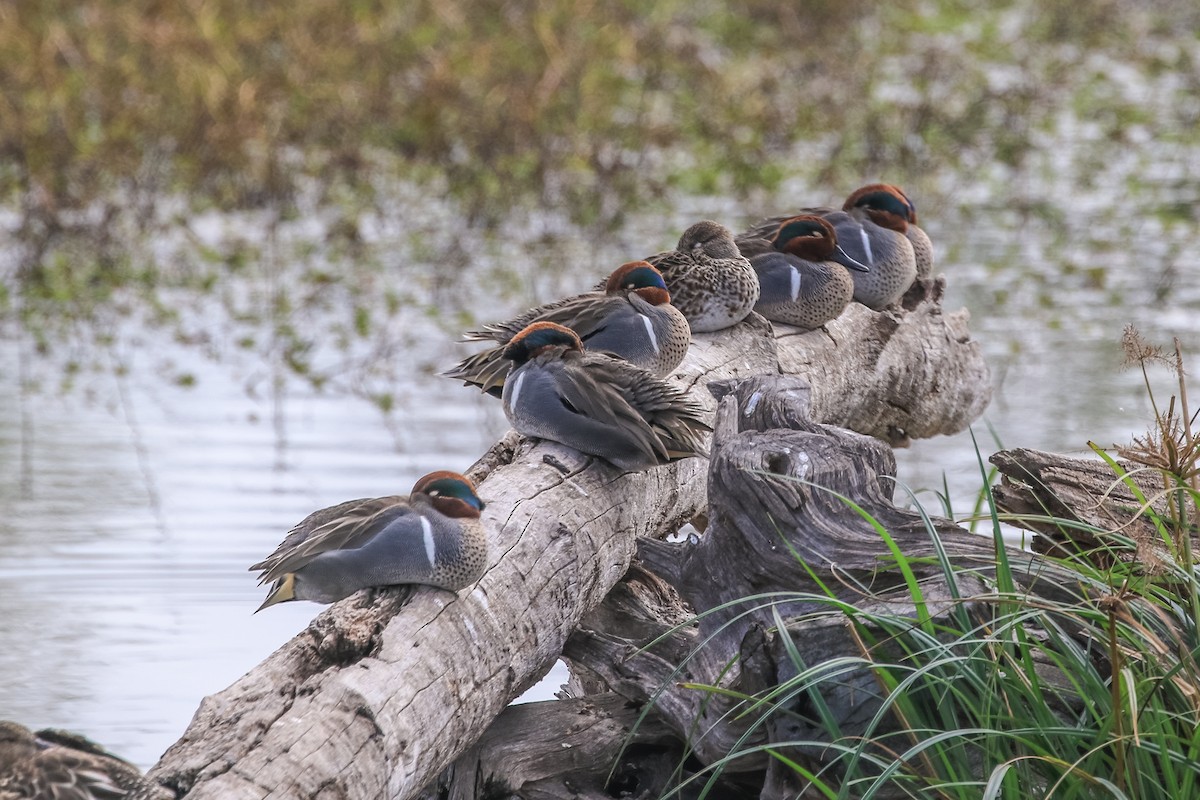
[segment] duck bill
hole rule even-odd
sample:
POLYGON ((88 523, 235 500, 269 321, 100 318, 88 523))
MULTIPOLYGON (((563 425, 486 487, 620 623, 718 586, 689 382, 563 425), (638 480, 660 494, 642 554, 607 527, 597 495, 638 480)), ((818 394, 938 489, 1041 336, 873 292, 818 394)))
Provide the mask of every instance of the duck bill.
POLYGON ((835 245, 835 252, 833 260, 849 269, 862 272, 870 272, 869 266, 863 264, 852 257, 839 245, 835 245))

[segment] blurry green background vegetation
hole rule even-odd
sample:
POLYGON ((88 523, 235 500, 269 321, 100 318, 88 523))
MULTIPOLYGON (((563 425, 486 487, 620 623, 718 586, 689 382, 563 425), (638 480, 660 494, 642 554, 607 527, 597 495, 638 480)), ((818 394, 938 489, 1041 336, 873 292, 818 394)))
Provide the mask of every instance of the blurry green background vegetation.
MULTIPOLYGON (((173 313, 163 288, 213 290, 226 275, 261 271, 275 226, 323 210, 310 241, 273 257, 303 270, 268 293, 270 313, 288 315, 336 283, 351 294, 348 336, 421 297, 379 285, 355 271, 380 267, 379 238, 363 235, 363 213, 399 205, 414 220, 427 202, 439 204, 444 237, 416 242, 401 265, 438 288, 435 263, 466 265, 465 234, 488 242, 502 226, 532 254, 545 252, 545 226, 518 232, 513 220, 543 213, 593 237, 656 213, 687 196, 720 196, 742 204, 747 214, 779 210, 770 198, 790 180, 824 189, 815 197, 790 197, 785 203, 833 202, 868 177, 903 183, 922 209, 967 226, 982 205, 1018 206, 1053 223, 1071 215, 1076 198, 1115 190, 1164 225, 1195 222, 1196 168, 1151 177, 1134 165, 1123 171, 1120 186, 1094 184, 1095 177, 1145 143, 1192 154, 1200 137, 1200 7, 1188 0, 1066 2, 955 0, 765 2, 515 0, 307 0, 288 4, 251 0, 19 0, 0 5, 0 207, 13 240, 0 264, 0 314, 17 317, 46 345, 51 320, 88 318, 131 296, 164 317, 173 313), (261 236, 232 237, 215 246, 192 227, 206 213, 264 212, 261 236), (1064 179, 1071 194, 1049 199, 1016 188, 1051 172, 1064 179), (1141 196, 1142 180, 1175 189, 1141 196), (380 311, 362 299, 372 290, 385 299, 380 311), (193 249, 155 246, 174 235, 193 249)), ((640 245, 649 253, 679 234, 664 227, 661 240, 640 245)), ((508 258, 509 279, 525 268, 508 258)))

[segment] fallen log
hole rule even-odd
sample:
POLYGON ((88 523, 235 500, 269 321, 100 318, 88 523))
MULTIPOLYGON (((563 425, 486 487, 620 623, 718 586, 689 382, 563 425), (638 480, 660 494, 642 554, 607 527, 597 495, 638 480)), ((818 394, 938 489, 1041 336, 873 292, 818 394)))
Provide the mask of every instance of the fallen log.
MULTIPOLYGON (((556 444, 523 442, 509 434, 468 472, 488 506, 483 517, 490 533, 490 568, 474 589, 457 596, 427 588, 366 590, 319 614, 307 629, 230 687, 204 700, 182 738, 167 751, 148 776, 188 798, 413 798, 480 737, 515 697, 545 674, 585 615, 597 607, 629 567, 639 541, 673 532, 706 508, 705 461, 693 458, 640 473, 626 473, 556 444)), ((891 442, 958 431, 983 411, 991 392, 979 346, 965 334, 966 312, 944 316, 935 295, 896 316, 855 306, 821 332, 775 331, 758 315, 727 331, 698 336, 674 378, 714 407, 704 387, 710 381, 790 370, 812 375, 812 404, 824 414, 891 442)))
POLYGON ((1167 547, 1156 527, 1155 519, 1165 521, 1169 530, 1188 529, 1195 542, 1198 533, 1194 525, 1180 523, 1180 499, 1171 480, 1164 481, 1164 473, 1120 458, 1115 469, 1101 459, 1067 456, 1029 449, 1015 449, 996 452, 989 458, 1001 474, 1001 482, 992 489, 998 509, 1005 514, 1006 523, 1040 534, 1031 541, 1034 551, 1062 556, 1082 554, 1101 563, 1107 558, 1138 559, 1144 563, 1170 558, 1167 547), (1135 542, 1133 550, 1119 545, 1116 536, 1135 542))
MULTIPOLYGON (((703 766, 721 763, 725 776, 737 776, 762 797, 795 797, 795 774, 760 750, 729 760, 730 755, 768 744, 822 775, 830 758, 826 728, 802 696, 768 716, 747 712, 746 696, 760 696, 798 674, 797 653, 809 668, 861 657, 864 647, 840 613, 831 613, 828 594, 851 606, 919 619, 915 604, 891 548, 903 552, 922 591, 923 610, 938 624, 963 611, 979 622, 992 610, 995 543, 944 520, 897 508, 890 501, 891 450, 875 439, 806 419, 806 388, 802 381, 784 376, 765 376, 716 387, 724 396, 717 414, 709 479, 709 528, 701 538, 681 543, 642 540, 637 567, 569 639, 564 655, 574 669, 592 675, 597 684, 650 707, 703 766), (967 574, 959 574, 954 592, 946 585, 937 547, 967 574), (872 524, 836 495, 849 498, 887 530, 893 544, 884 541, 872 524), (677 620, 691 611, 700 615, 695 625, 680 625, 677 620), (697 689, 695 685, 720 687, 720 693, 697 689)), ((863 734, 880 712, 882 698, 876 678, 867 668, 847 669, 821 691, 826 713, 847 740, 863 734)), ((1008 560, 1021 593, 1062 602, 1078 601, 1081 590, 1069 571, 1028 552, 1008 549, 1008 560)), ((1079 705, 1069 680, 1048 663, 1041 678, 1062 712, 1079 705)), ((678 779, 704 773, 699 768, 678 779)))
POLYGON ((969 315, 964 309, 946 315, 941 307, 945 286, 944 277, 918 282, 905 298, 907 313, 899 314, 873 312, 858 303, 851 304, 839 318, 828 325, 830 337, 820 337, 783 326, 777 329, 780 373, 804 377, 814 388, 808 415, 811 420, 874 436, 897 448, 907 446, 911 440, 959 432, 981 416, 991 398, 990 372, 968 330, 969 315), (947 357, 954 352, 963 357, 947 357))
POLYGON ((668 789, 676 764, 683 757, 682 746, 671 743, 670 729, 653 718, 644 718, 637 706, 618 693, 606 692, 579 698, 568 698, 509 706, 492 724, 480 740, 455 761, 454 765, 418 796, 424 800, 460 800, 514 793, 528 800, 565 800, 611 798, 608 788, 668 789))

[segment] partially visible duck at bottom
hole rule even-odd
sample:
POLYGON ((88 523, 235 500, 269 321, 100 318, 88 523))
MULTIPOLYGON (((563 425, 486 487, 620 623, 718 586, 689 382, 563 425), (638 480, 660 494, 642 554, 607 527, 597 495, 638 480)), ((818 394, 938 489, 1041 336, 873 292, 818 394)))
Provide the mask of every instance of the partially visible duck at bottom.
POLYGON ((851 301, 855 286, 849 270, 867 272, 868 268, 851 257, 838 245, 835 230, 827 220, 815 215, 801 215, 782 221, 772 238, 739 239, 738 245, 748 257, 758 276, 761 292, 755 310, 770 320, 807 329, 815 329, 838 317, 851 301))
POLYGON ((78 734, 54 730, 33 731, 17 722, 0 721, 0 800, 167 800, 175 797, 173 792, 144 778, 137 768, 78 734))
POLYGON ((572 330, 550 322, 537 322, 522 330, 505 348, 505 357, 513 362, 513 371, 504 384, 503 401, 505 413, 515 430, 526 436, 551 440, 601 458, 624 470, 641 470, 682 458, 704 454, 702 437, 712 429, 703 421, 704 408, 687 397, 687 393, 644 369, 602 352, 585 351, 579 338, 572 330))
POLYGON ((464 359, 444 374, 499 397, 512 364, 503 355, 504 346, 518 333, 534 321, 551 321, 574 330, 588 348, 610 352, 660 375, 670 374, 684 359, 691 340, 691 330, 685 317, 673 304, 662 275, 646 261, 624 263, 608 277, 603 289, 564 299, 532 309, 509 321, 491 324, 466 334, 465 341, 492 341, 500 344, 464 359))
POLYGON ((401 584, 421 584, 457 591, 478 581, 487 566, 486 534, 480 518, 484 505, 470 480, 456 472, 436 471, 418 479, 409 496, 390 496, 352 500, 313 513, 297 524, 271 555, 249 569, 261 572, 259 584, 272 582, 271 592, 257 611, 281 602, 301 600, 330 604, 364 588, 401 584))

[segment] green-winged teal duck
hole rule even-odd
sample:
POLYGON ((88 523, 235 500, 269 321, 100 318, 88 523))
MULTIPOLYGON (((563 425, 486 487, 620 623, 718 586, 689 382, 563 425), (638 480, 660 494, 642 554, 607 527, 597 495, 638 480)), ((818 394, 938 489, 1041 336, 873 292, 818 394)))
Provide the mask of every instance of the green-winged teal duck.
POLYGON ((838 317, 853 297, 854 283, 848 270, 867 271, 866 267, 853 259, 838 245, 834 228, 827 220, 815 215, 801 215, 783 221, 771 239, 738 239, 739 246, 748 257, 758 276, 762 294, 754 309, 770 320, 813 330, 838 317))
POLYGON ((106 751, 85 737, 70 732, 47 729, 36 733, 16 722, 0 721, 0 800, 166 800, 175 796, 173 792, 144 778, 136 767, 106 751))
POLYGON ((523 435, 551 440, 603 459, 624 470, 641 470, 679 458, 702 454, 702 436, 709 428, 702 418, 705 411, 682 391, 646 370, 604 353, 585 351, 579 337, 569 329, 551 322, 536 322, 517 334, 505 349, 505 355, 515 366, 503 388, 504 411, 513 427, 523 435))
POLYGON ((270 556, 249 568, 261 572, 260 583, 273 582, 270 593, 258 610, 286 601, 305 600, 330 604, 363 588, 399 584, 427 584, 455 592, 478 581, 487 566, 486 535, 480 519, 484 506, 471 482, 461 474, 439 470, 419 479, 408 497, 391 496, 348 501, 313 513, 298 524, 270 556))
POLYGON ((908 208, 907 220, 908 224, 906 234, 913 247, 916 265, 918 279, 929 279, 932 275, 934 264, 934 255, 932 241, 928 235, 917 223, 917 214, 915 205, 901 187, 894 185, 878 185, 889 189, 903 197, 908 208))
POLYGON ((534 322, 549 321, 573 329, 588 349, 610 352, 658 375, 666 375, 676 368, 686 355, 691 333, 687 320, 672 303, 662 275, 645 260, 623 264, 609 276, 602 292, 591 292, 534 308, 507 322, 492 324, 466 334, 466 341, 495 341, 500 345, 470 356, 443 374, 448 377, 457 378, 499 397, 512 363, 503 357, 504 346, 519 332, 534 322))
POLYGON ((674 304, 688 320, 692 332, 710 332, 733 326, 744 319, 753 309, 760 293, 756 275, 746 258, 740 253, 730 230, 717 222, 707 220, 696 223, 684 231, 675 250, 659 253, 645 259, 661 272, 674 304))
MULTIPOLYGON (((858 189, 849 196, 841 209, 817 208, 802 209, 798 214, 813 214, 821 216, 833 225, 839 245, 855 260, 868 267, 869 271, 852 273, 855 288, 853 299, 875 310, 882 310, 897 303, 914 281, 917 274, 915 251, 907 236, 911 206, 906 197, 892 186, 885 184, 872 184, 858 189)), ((770 237, 782 221, 796 214, 763 220, 738 238, 770 237)))

